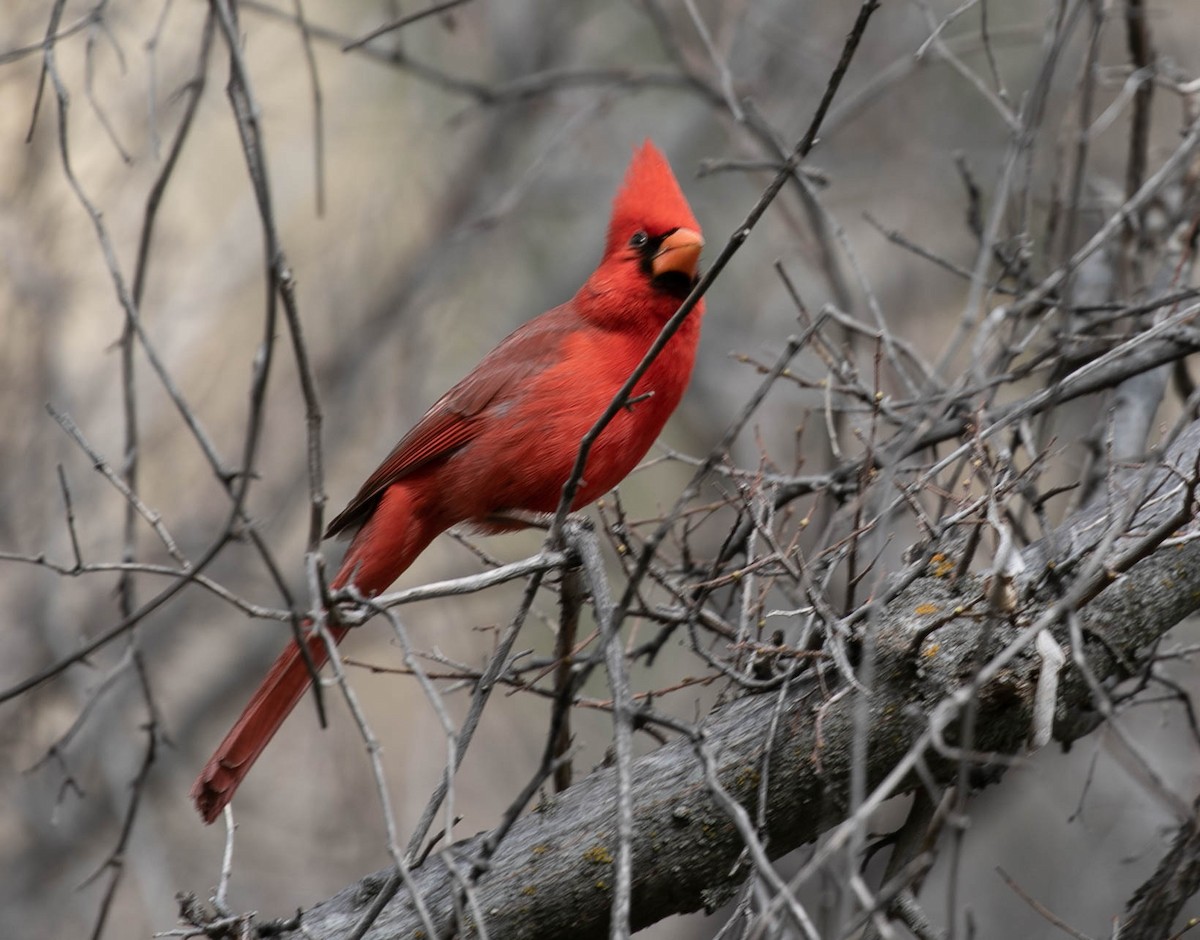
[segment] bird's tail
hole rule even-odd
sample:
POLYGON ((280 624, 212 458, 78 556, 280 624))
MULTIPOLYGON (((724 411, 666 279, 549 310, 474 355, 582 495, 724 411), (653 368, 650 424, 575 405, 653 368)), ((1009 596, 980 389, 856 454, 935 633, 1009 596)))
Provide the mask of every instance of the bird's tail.
MULTIPOLYGON (((320 634, 311 633, 305 640, 312 666, 306 663, 300 647, 293 638, 282 652, 240 716, 194 782, 190 795, 205 823, 211 823, 219 815, 266 746, 311 685, 314 671, 322 668, 329 658, 328 648, 320 634)), ((336 590, 353 581, 359 592, 369 597, 385 590, 413 561, 442 528, 421 521, 413 506, 414 496, 398 485, 392 487, 352 542, 331 587, 336 590)), ((336 644, 349 632, 346 626, 330 625, 329 631, 336 644)))
MULTIPOLYGON (((310 634, 305 641, 311 658, 312 668, 305 662, 299 645, 293 639, 277 659, 239 718, 212 756, 193 785, 190 795, 205 823, 212 823, 228 802, 256 760, 312 683, 313 670, 319 670, 330 658, 324 639, 316 634, 310 634)), ((348 631, 348 627, 331 625, 328 630, 333 640, 339 643, 348 631)))

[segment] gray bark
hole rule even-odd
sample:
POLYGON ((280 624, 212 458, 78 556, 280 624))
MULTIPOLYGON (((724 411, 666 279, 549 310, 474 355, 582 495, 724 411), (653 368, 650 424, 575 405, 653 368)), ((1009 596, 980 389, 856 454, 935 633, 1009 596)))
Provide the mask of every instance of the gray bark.
MULTIPOLYGON (((1200 540, 1147 547, 1128 571, 1114 577, 1110 568, 1142 538, 1186 518, 1190 532, 1200 427, 1189 425, 1142 492, 1134 484, 1107 505, 1081 513, 1022 554, 1028 565, 1019 611, 1014 620, 987 614, 979 581, 921 577, 885 606, 876 621, 876 659, 869 705, 868 781, 874 788, 917 746, 938 783, 953 784, 959 765, 925 745, 936 723, 945 742, 954 744, 957 708, 973 694, 978 706, 974 752, 1018 755, 1026 744, 1039 665, 1030 642, 972 691, 981 619, 992 616, 996 652, 1053 609, 1056 598, 1041 576, 1057 568, 1061 610, 1077 610, 1086 640, 1084 654, 1095 679, 1113 678, 1145 648, 1200 605, 1200 540), (1101 544, 1134 498, 1137 514, 1115 542, 1101 544), (1099 546, 1106 565, 1087 566, 1099 546), (960 607, 977 613, 954 617, 960 607)), ((789 690, 749 696, 711 714, 703 729, 722 786, 755 817, 764 761, 770 755, 764 842, 771 857, 781 856, 842 822, 848 815, 855 695, 823 700, 814 687, 798 682, 789 690)), ((616 838, 615 773, 601 769, 515 823, 474 890, 490 938, 606 936, 608 928, 616 838)), ((714 799, 692 740, 680 739, 636 761, 633 774, 634 848, 633 926, 643 926, 674 913, 717 907, 728 899, 748 872, 736 826, 714 799)), ((459 841, 414 871, 415 884, 442 935, 454 934, 457 882, 446 864, 446 855, 468 872, 484 836, 459 841)), ((302 930, 283 932, 283 937, 344 937, 367 909, 389 871, 367 876, 301 916, 302 930)), ((1095 724, 1069 720, 1094 705, 1089 688, 1069 655, 1059 692, 1057 737, 1066 744, 1095 724)), ((366 936, 376 939, 426 936, 407 895, 402 889, 366 936)), ((1051 626, 1059 643, 1069 650, 1069 634, 1060 615, 1051 626)), ((466 913, 457 936, 478 935, 466 913)), ((909 776, 890 792, 902 793, 918 784, 909 776)))

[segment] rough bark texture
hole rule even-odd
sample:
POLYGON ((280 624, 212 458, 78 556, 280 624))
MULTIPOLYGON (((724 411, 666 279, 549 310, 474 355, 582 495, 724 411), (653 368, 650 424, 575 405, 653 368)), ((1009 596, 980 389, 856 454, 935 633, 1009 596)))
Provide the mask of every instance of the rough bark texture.
MULTIPOLYGON (((747 697, 714 713, 704 729, 723 785, 754 817, 764 761, 770 750, 766 844, 775 858, 815 838, 846 817, 855 697, 847 694, 824 703, 814 690, 797 686, 782 699, 777 692, 747 697), (770 731, 775 710, 781 709, 773 738, 770 731)), ((607 936, 615 842, 616 796, 613 771, 598 771, 516 823, 475 890, 491 938, 553 937, 596 938, 607 936)), ((713 799, 691 741, 680 739, 637 761, 634 768, 634 927, 648 924, 671 914, 716 906, 728 899, 747 869, 735 869, 743 846, 732 822, 713 799)), ((980 583, 931 577, 917 580, 891 602, 877 620, 876 665, 870 704, 869 780, 872 787, 885 777, 929 727, 931 713, 973 675, 980 617, 952 615, 961 606, 980 610, 980 583), (921 633, 940 620, 946 624, 918 641, 921 633)), ((1200 604, 1200 540, 1156 548, 1081 609, 1090 669, 1103 680, 1200 604)), ((1019 754, 1029 736, 1032 697, 1041 663, 1028 646, 978 691, 977 751, 1019 754)), ((1142 499, 1130 533, 1106 549, 1105 559, 1115 559, 1136 540, 1191 505, 1200 428, 1197 423, 1182 435, 1142 499)), ((343 937, 360 918, 389 872, 372 874, 302 915, 303 929, 284 936, 343 937)), ((1025 551, 1031 585, 1051 563, 1087 557, 1106 532, 1106 510, 1083 512, 1049 538, 1025 551)), ((416 885, 442 933, 452 934, 455 884, 442 858, 432 857, 414 874, 416 885)), ((427 936, 403 889, 367 934, 376 940, 427 936)), ((1090 692, 1068 659, 1057 707, 1060 717, 1091 706, 1090 692)), ((1024 600, 1016 623, 994 621, 997 651, 1047 609, 1049 598, 1024 600)), ((463 869, 470 869, 480 835, 449 848, 463 869)), ((950 784, 958 765, 937 760, 932 749, 926 757, 935 776, 950 784)), ((1107 504, 1119 516, 1136 490, 1107 504)), ((1059 721, 1059 736, 1070 739, 1079 725, 1059 721)), ((468 917, 458 936, 476 935, 468 917)), ((1068 648, 1067 632, 1055 627, 1058 641, 1068 648)))
POLYGON ((1187 899, 1193 896, 1200 887, 1200 826, 1196 821, 1200 816, 1200 798, 1193 805, 1193 817, 1180 826, 1170 849, 1161 861, 1153 875, 1137 891, 1128 906, 1127 924, 1122 928, 1122 937, 1131 940, 1156 940, 1170 935, 1171 928, 1182 911, 1187 899))

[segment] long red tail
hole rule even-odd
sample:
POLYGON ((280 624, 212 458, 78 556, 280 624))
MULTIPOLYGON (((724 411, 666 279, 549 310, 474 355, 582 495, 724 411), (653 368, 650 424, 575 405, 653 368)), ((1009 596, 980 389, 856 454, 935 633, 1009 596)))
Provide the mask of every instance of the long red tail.
MULTIPOLYGON (((235 724, 208 761, 189 793, 206 824, 213 822, 229 802, 254 763, 313 682, 312 674, 293 638, 273 665, 235 724)), ((414 510, 419 494, 400 486, 393 486, 351 543, 341 567, 331 584, 335 590, 352 581, 360 592, 369 597, 386 589, 445 526, 422 519, 414 510)), ((305 640, 314 666, 319 670, 330 658, 322 637, 314 635, 305 640)), ((338 644, 349 631, 345 626, 330 626, 330 634, 338 644)))
MULTIPOLYGON (((218 816, 256 760, 292 710, 303 697, 311 684, 312 675, 294 639, 287 646, 272 666, 240 717, 210 759, 194 784, 190 794, 205 823, 211 823, 218 816)), ((319 670, 330 658, 322 637, 311 635, 306 642, 314 667, 319 670)), ((330 626, 330 634, 339 643, 349 630, 344 626, 330 626)))

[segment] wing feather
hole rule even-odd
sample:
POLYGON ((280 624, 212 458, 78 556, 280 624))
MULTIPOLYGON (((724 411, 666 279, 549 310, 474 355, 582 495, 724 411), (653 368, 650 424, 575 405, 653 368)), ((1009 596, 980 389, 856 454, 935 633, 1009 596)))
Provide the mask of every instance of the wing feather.
POLYGON ((528 384, 528 378, 558 361, 564 339, 578 326, 578 318, 570 304, 564 304, 519 327, 486 356, 474 370, 439 399, 401 440, 363 484, 354 498, 329 524, 325 533, 326 538, 357 528, 368 518, 386 489, 400 480, 447 457, 476 438, 492 416, 503 412, 528 384))

